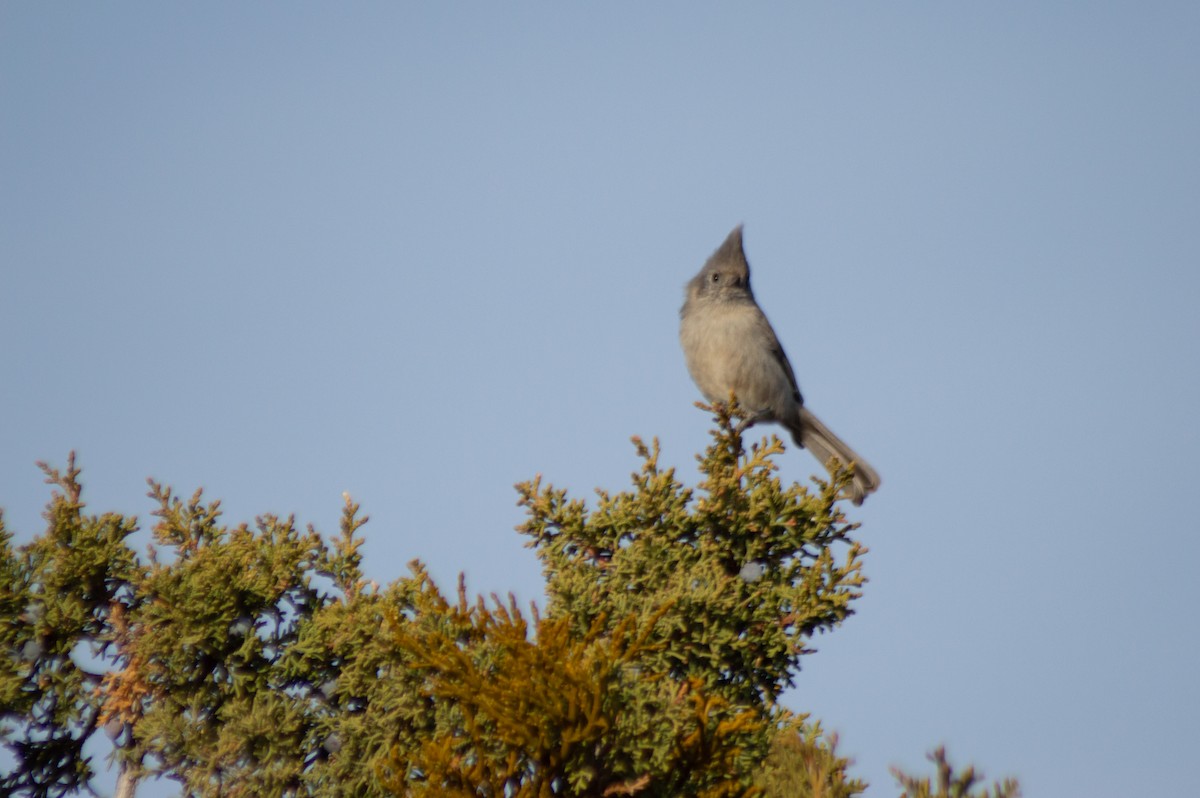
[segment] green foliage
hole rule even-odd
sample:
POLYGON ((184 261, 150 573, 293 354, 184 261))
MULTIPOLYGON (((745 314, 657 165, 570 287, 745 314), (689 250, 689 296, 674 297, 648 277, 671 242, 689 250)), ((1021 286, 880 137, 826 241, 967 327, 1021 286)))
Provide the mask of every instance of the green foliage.
MULTIPOLYGON (((137 529, 136 519, 112 515, 86 516, 73 455, 65 473, 45 469, 56 491, 47 510, 48 532, 14 552, 7 532, 0 539, 0 604, 5 611, 3 630, 10 653, 0 674, 4 731, 17 765, 2 780, 5 793, 66 796, 87 786, 95 772, 82 746, 101 727, 115 741, 117 757, 134 777, 152 772, 176 779, 193 795, 298 794, 326 776, 327 743, 342 716, 321 691, 337 677, 340 630, 328 616, 343 614, 348 599, 357 599, 355 612, 364 618, 378 597, 363 595, 355 532, 365 520, 356 518, 357 506, 347 502, 341 538, 329 548, 315 532, 299 533, 291 519, 260 517, 255 529, 222 527, 218 503, 203 504, 199 491, 186 503, 152 482, 150 495, 158 504, 153 544, 143 565, 125 539, 137 529)), ((382 752, 388 744, 377 737, 373 741, 382 752)))
POLYGON ((110 653, 117 641, 113 623, 135 600, 129 586, 142 572, 124 539, 137 528, 133 521, 117 515, 83 516, 77 470, 72 456, 64 474, 43 465, 49 483, 62 490, 54 493, 45 515, 48 522, 47 532, 17 552, 10 547, 11 535, 2 533, 0 602, 4 611, 3 635, 10 655, 0 671, 0 710, 5 718, 4 735, 18 765, 0 781, 5 793, 22 789, 33 795, 70 793, 87 785, 94 772, 83 754, 83 746, 96 729, 102 714, 101 686, 105 672, 96 660, 110 653))
POLYGON ((599 796, 646 791, 652 785, 662 791, 672 784, 673 794, 732 796, 746 791, 728 776, 739 738, 762 725, 751 713, 728 713, 721 701, 699 695, 694 685, 676 685, 644 679, 636 665, 646 652, 648 633, 626 622, 604 636, 598 623, 588 635, 575 638, 566 619, 542 619, 534 612, 532 626, 512 601, 489 608, 481 599, 470 605, 462 588, 455 606, 430 589, 433 615, 452 620, 442 629, 420 629, 417 623, 397 625, 396 644, 414 654, 414 664, 429 676, 425 694, 449 710, 448 724, 414 750, 397 746, 385 767, 384 783, 393 793, 435 796, 474 794, 482 788, 486 794, 599 796))
POLYGON ((194 793, 278 794, 298 787, 306 767, 316 759, 321 709, 315 690, 329 671, 329 661, 305 663, 310 667, 295 667, 293 651, 306 627, 302 622, 335 601, 332 592, 317 588, 313 576, 339 573, 355 578, 355 571, 313 531, 301 535, 291 518, 260 517, 254 531, 244 525, 231 530, 220 525, 219 503, 203 504, 199 491, 186 503, 161 486, 152 485, 151 494, 159 504, 154 543, 171 554, 167 559, 154 549, 147 571, 135 588, 141 602, 126 620, 123 653, 129 664, 110 680, 108 711, 135 729, 129 756, 144 764, 151 753, 154 771, 172 773, 194 793))
POLYGON ((440 628, 414 623, 397 625, 396 642, 414 655, 414 665, 428 675, 425 695, 450 710, 443 724, 417 748, 396 747, 384 769, 384 784, 397 795, 460 796, 482 794, 520 796, 552 795, 599 796, 616 794, 738 796, 752 792, 738 775, 755 766, 761 757, 744 758, 747 747, 770 731, 755 712, 703 694, 698 681, 679 683, 651 676, 640 669, 654 645, 648 642, 655 626, 669 608, 662 608, 639 627, 631 615, 611 628, 598 620, 584 636, 574 635, 569 618, 527 620, 512 600, 489 607, 482 599, 470 604, 461 585, 457 604, 449 604, 428 581, 419 615, 446 619, 440 628))
POLYGON ((845 472, 813 494, 798 484, 782 486, 772 458, 783 450, 778 439, 764 440, 746 452, 728 409, 717 407, 719 427, 699 467, 704 477, 695 491, 682 486, 671 469, 659 469, 657 441, 651 449, 634 439, 644 465, 633 477, 635 491, 613 495, 600 490, 597 509, 589 514, 584 504, 536 479, 516 486, 531 517, 519 530, 529 536, 544 564, 551 615, 571 617, 576 633, 583 634, 602 616, 612 622, 670 607, 651 635, 656 645, 648 669, 677 679, 698 678, 710 692, 769 713, 782 690, 789 686, 813 634, 833 628, 852 613, 851 602, 860 595, 862 546, 850 538, 856 525, 847 523, 835 500, 849 476, 845 472))
POLYGON ((82 746, 102 729, 113 742, 113 757, 131 781, 153 774, 178 781, 186 795, 437 796, 853 796, 863 791, 830 739, 777 704, 818 634, 846 620, 863 585, 862 548, 836 502, 848 474, 840 473, 813 491, 779 482, 772 459, 783 447, 772 437, 744 449, 736 409, 714 408, 718 421, 694 490, 658 464, 659 449, 634 440, 642 462, 629 492, 600 494, 594 511, 538 479, 516 486, 529 518, 520 528, 543 562, 549 602, 526 613, 510 600, 470 600, 461 579, 456 600, 445 598, 419 562, 386 588, 363 579, 359 508, 347 498, 339 534, 330 542, 291 519, 263 515, 252 525, 224 526, 218 502, 180 498, 152 481, 153 542, 142 555, 129 545, 136 518, 86 514, 73 455, 64 473, 43 466, 54 487, 44 534, 16 549, 0 516, 0 633, 9 656, 0 658, 0 735, 16 762, 0 779, 0 794, 64 796, 90 787, 95 768, 82 746))

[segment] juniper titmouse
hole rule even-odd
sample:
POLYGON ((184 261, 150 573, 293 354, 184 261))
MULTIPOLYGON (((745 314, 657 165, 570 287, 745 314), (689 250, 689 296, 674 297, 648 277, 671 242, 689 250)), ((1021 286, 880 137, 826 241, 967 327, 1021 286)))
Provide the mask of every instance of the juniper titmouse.
POLYGON ((740 227, 735 228, 686 287, 686 297, 681 312, 680 340, 691 376, 709 402, 727 402, 731 391, 741 405, 751 414, 750 421, 776 421, 787 428, 798 446, 807 447, 823 465, 836 456, 843 465, 854 463, 854 474, 848 496, 857 505, 878 488, 881 480, 875 471, 804 406, 793 370, 768 320, 753 298, 740 227))

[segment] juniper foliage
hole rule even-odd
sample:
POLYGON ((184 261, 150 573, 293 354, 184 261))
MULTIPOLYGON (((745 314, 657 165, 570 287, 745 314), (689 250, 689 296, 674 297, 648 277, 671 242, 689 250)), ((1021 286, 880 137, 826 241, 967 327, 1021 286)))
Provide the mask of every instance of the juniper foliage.
POLYGON ((903 789, 901 798, 1020 798, 1019 782, 1010 778, 995 782, 989 787, 983 783, 983 774, 977 772, 972 765, 960 771, 956 771, 949 761, 944 746, 940 746, 929 754, 928 759, 935 765, 936 774, 933 778, 912 776, 897 768, 893 768, 893 774, 903 789))
MULTIPOLYGON (((73 454, 63 472, 43 466, 53 490, 44 534, 17 548, 0 518, 0 636, 8 656, 0 658, 0 734, 12 763, 0 776, 0 794, 58 797, 95 789, 97 767, 84 745, 104 734, 127 789, 150 776, 173 779, 188 796, 754 796, 851 797, 864 789, 821 728, 778 704, 819 633, 830 631, 850 616, 864 583, 861 546, 837 501, 847 472, 808 488, 779 481, 773 459, 783 450, 779 440, 766 437, 745 448, 737 408, 717 407, 711 445, 699 459, 701 482, 690 489, 659 463, 659 445, 634 442, 642 463, 628 492, 600 492, 594 510, 538 478, 516 486, 528 518, 519 528, 543 563, 548 602, 524 610, 511 598, 471 598, 461 578, 456 597, 443 594, 419 561, 387 587, 368 582, 362 573, 360 508, 347 497, 338 535, 329 540, 289 518, 267 515, 232 528, 223 523, 220 505, 197 492, 187 499, 152 481, 153 543, 143 552, 130 546, 136 517, 87 514, 73 454)), ((915 781, 904 783, 913 797, 939 796, 915 781)), ((977 798, 1009 798, 1000 788, 977 798)))

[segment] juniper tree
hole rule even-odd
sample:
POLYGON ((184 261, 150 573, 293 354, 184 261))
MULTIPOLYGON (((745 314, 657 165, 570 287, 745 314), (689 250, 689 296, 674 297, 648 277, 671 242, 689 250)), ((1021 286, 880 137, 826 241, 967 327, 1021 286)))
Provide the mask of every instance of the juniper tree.
MULTIPOLYGON (((659 445, 634 442, 641 461, 630 491, 599 494, 594 510, 537 478, 516 487, 528 518, 519 528, 543 563, 548 603, 523 609, 510 598, 473 599, 461 578, 455 595, 445 596, 419 561, 385 588, 366 581, 361 570, 360 508, 347 498, 339 535, 328 541, 291 519, 268 515, 232 528, 223 523, 219 504, 197 492, 186 500, 153 482, 153 544, 140 554, 127 541, 139 525, 134 517, 86 514, 73 455, 64 473, 45 468, 53 492, 44 534, 15 549, 0 517, 0 627, 9 656, 0 660, 0 729, 15 761, 0 786, 13 795, 68 795, 91 787, 97 766, 83 751, 89 737, 107 733, 126 786, 150 774, 175 779, 186 795, 427 795, 852 796, 864 789, 818 725, 778 704, 818 635, 848 618, 864 584, 861 546, 837 499, 849 475, 843 468, 811 489, 779 481, 773 460, 783 448, 774 437, 745 446, 736 414, 718 407, 712 443, 699 459, 701 482, 690 489, 659 463, 659 445)), ((1007 783, 979 798, 1014 795, 1007 783)), ((918 796, 927 783, 912 779, 903 787, 918 796)))

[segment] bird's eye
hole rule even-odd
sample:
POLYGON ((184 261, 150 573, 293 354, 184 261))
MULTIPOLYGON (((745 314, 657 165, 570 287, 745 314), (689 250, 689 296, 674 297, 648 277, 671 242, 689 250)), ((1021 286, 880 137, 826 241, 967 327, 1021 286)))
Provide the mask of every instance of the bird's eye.
POLYGON ((711 274, 711 282, 715 284, 716 283, 720 282, 720 274, 715 272, 711 274))

